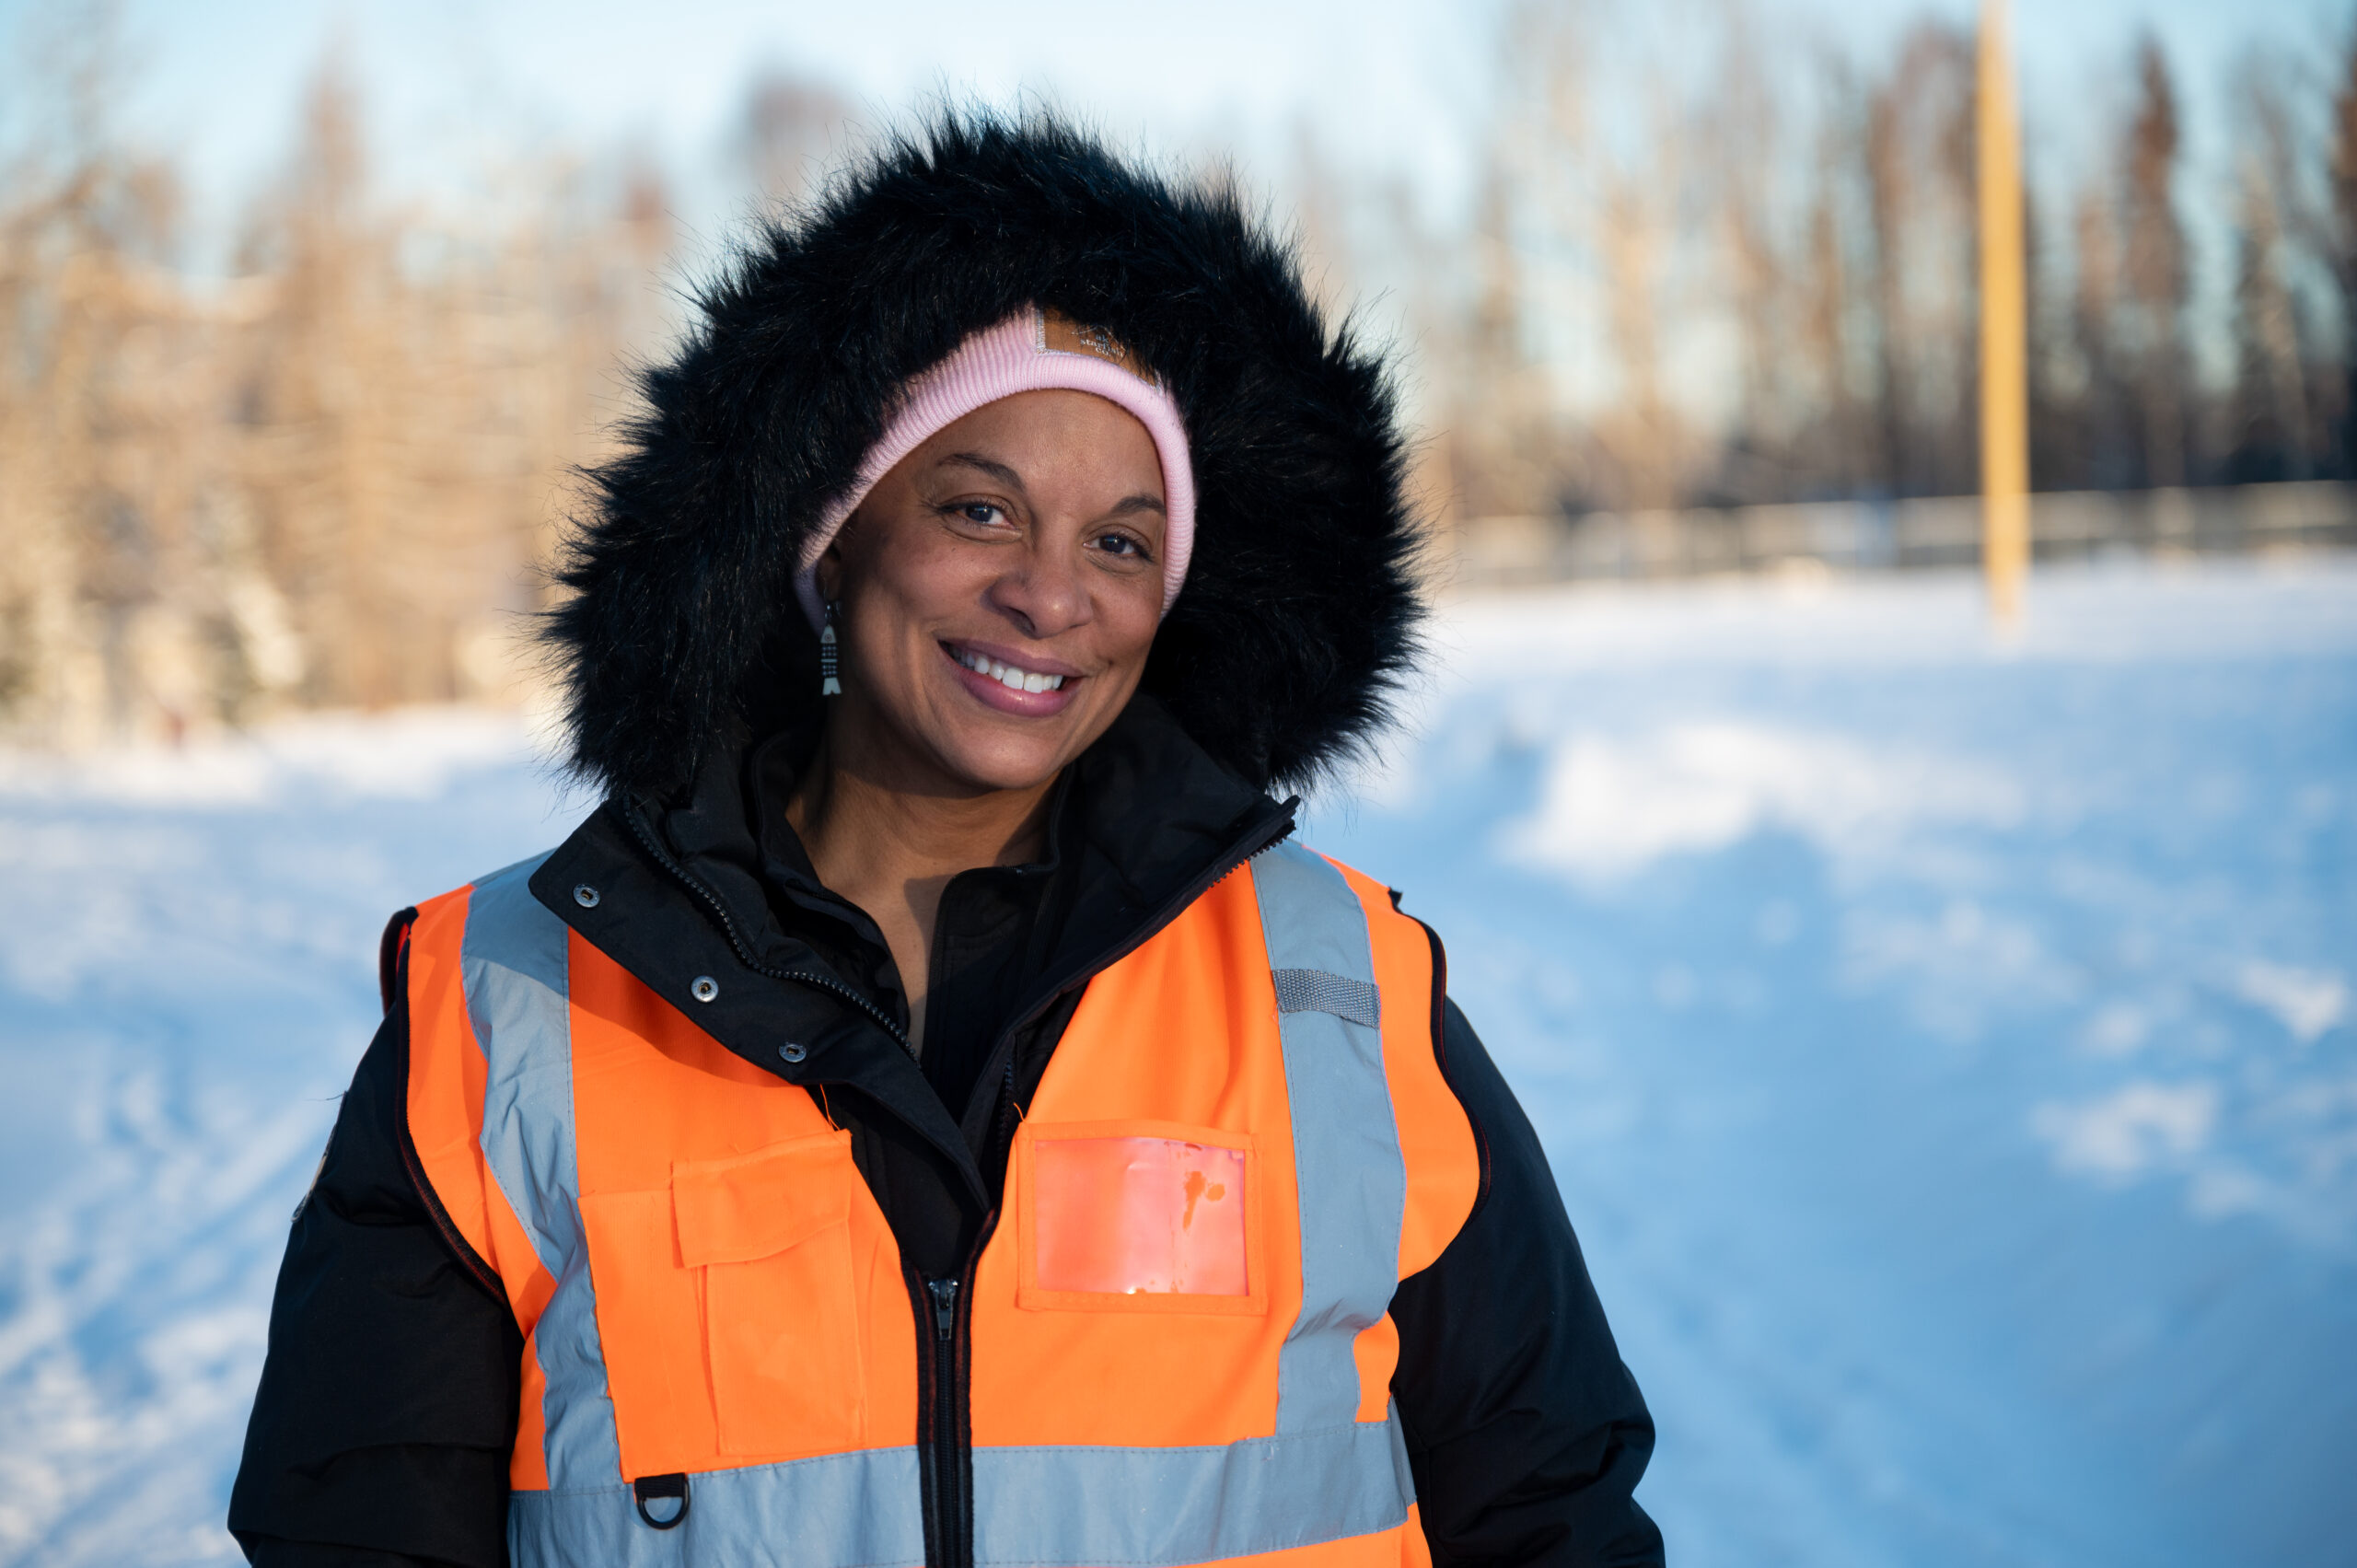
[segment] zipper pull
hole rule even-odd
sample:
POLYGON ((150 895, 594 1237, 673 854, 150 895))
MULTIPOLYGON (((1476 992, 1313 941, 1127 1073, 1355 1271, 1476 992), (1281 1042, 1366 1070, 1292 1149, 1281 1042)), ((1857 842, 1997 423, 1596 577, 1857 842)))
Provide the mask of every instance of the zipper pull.
POLYGON ((937 1336, 942 1341, 946 1342, 953 1338, 956 1303, 960 1282, 953 1278, 928 1282, 927 1289, 933 1299, 937 1336))

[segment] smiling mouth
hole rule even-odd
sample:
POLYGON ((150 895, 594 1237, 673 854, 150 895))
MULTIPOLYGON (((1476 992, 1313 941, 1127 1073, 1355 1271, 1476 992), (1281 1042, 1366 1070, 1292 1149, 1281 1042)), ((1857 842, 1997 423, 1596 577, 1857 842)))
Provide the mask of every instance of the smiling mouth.
POLYGON ((954 659, 965 668, 999 682, 1012 691, 1035 693, 1059 691, 1063 686, 1066 677, 1032 671, 982 656, 969 649, 944 645, 954 659))

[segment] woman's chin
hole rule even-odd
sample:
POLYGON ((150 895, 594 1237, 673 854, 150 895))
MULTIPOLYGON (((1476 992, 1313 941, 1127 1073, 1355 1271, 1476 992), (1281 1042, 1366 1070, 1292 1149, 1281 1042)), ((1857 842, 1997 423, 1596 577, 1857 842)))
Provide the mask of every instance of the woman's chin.
POLYGON ((1067 724, 1054 726, 1051 733, 1007 734, 1004 726, 987 724, 958 726, 956 733, 935 737, 933 749, 946 772, 969 787, 980 791, 1029 791, 1051 783, 1072 759, 1073 749, 1067 744, 1079 726, 1067 724))
POLYGON ((1035 791, 1053 781, 1060 770, 1060 766, 993 766, 979 764, 955 767, 952 773, 965 787, 978 794, 997 794, 1035 791))

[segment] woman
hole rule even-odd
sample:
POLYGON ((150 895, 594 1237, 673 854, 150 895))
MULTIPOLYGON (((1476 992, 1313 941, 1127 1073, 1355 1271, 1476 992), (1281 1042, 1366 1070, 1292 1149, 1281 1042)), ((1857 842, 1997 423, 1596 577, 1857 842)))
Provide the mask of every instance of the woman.
POLYGON ((1380 366, 1321 323, 1289 256, 1222 192, 1164 184, 1054 122, 948 121, 865 165, 794 227, 772 229, 710 295, 573 545, 552 637, 568 680, 574 761, 607 800, 559 849, 397 916, 384 948, 387 1008, 290 1241, 230 1524, 256 1564, 1181 1564, 1290 1552, 1291 1563, 1659 1562, 1659 1538, 1631 1496, 1652 1444, 1534 1136, 1446 989, 1440 946, 1377 884, 1300 848, 1271 788, 1308 778, 1372 735, 1414 644, 1401 441, 1380 366))

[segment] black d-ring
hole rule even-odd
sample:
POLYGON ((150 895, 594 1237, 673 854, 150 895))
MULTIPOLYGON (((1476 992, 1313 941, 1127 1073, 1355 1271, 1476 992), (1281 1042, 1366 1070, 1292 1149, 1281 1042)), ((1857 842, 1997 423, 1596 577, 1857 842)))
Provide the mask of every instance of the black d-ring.
POLYGON ((688 1478, 683 1472, 639 1478, 633 1484, 637 1511, 643 1521, 656 1530, 668 1530, 676 1527, 686 1519, 690 1505, 688 1478), (667 1517, 657 1518, 648 1508, 649 1500, 676 1498, 679 1506, 667 1517))

